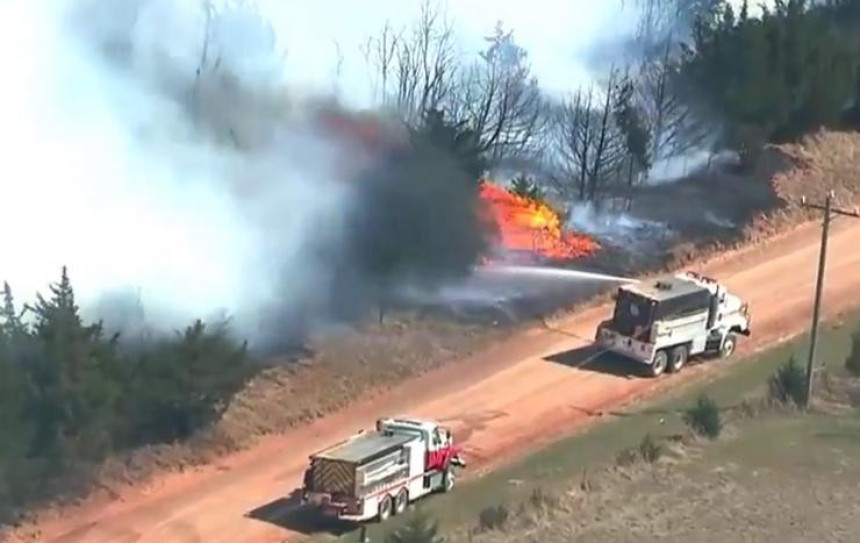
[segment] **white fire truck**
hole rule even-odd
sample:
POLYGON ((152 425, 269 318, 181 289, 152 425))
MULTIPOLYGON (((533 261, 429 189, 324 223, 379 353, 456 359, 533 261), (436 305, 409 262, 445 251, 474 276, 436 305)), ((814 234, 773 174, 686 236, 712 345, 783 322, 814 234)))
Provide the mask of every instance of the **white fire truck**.
POLYGON ((375 431, 367 432, 363 431, 342 442, 311 455, 309 468, 305 471, 302 498, 304 503, 318 507, 327 513, 348 521, 385 520, 392 515, 403 512, 411 502, 436 491, 449 492, 455 483, 454 467, 466 467, 458 450, 454 445, 451 431, 434 422, 405 417, 378 419, 375 431))
POLYGON ((714 353, 726 357, 734 353, 738 335, 749 336, 751 318, 748 305, 714 280, 691 272, 686 272, 650 283, 624 285, 618 288, 613 318, 600 324, 596 334, 596 346, 648 365, 652 377, 660 376, 664 371, 675 372, 680 370, 691 356, 714 353))

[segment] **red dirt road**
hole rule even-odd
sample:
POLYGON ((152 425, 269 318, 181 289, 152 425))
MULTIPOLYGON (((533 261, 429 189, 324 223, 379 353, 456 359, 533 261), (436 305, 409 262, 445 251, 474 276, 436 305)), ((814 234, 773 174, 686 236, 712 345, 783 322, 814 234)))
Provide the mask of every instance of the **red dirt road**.
MULTIPOLYGON (((552 322, 551 329, 539 328, 520 333, 476 356, 414 380, 374 400, 261 443, 258 447, 191 474, 168 476, 155 487, 136 491, 104 505, 93 503, 67 510, 42 524, 39 540, 51 543, 231 543, 281 541, 301 533, 287 528, 298 514, 288 496, 298 485, 309 454, 363 427, 369 427, 378 416, 407 413, 439 419, 451 425, 458 440, 465 445, 471 473, 491 467, 558 438, 595 419, 595 413, 620 406, 668 386, 725 368, 727 361, 691 366, 676 375, 655 380, 597 371, 589 365, 589 343, 598 322, 610 313, 609 306, 600 306, 552 322)), ((723 257, 702 267, 751 302, 754 335, 741 345, 742 350, 756 349, 800 332, 808 326, 818 249, 819 228, 808 226, 766 246, 723 257)), ((825 310, 828 316, 860 304, 860 224, 834 223, 826 284, 825 310)))

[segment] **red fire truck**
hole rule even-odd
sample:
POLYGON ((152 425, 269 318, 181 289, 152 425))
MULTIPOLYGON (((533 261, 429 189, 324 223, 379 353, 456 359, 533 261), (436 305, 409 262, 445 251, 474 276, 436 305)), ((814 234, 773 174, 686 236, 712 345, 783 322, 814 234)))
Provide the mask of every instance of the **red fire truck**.
POLYGON ((375 431, 361 432, 344 441, 311 455, 309 468, 305 471, 302 498, 304 503, 318 507, 325 512, 349 521, 384 520, 405 510, 411 502, 434 492, 449 492, 455 483, 454 469, 465 466, 458 449, 454 444, 451 431, 435 422, 407 417, 378 419, 375 431))

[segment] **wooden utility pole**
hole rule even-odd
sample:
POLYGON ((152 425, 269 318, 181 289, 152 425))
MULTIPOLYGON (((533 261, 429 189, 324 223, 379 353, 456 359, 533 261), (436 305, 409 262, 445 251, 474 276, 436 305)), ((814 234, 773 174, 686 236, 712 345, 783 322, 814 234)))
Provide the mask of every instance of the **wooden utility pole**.
POLYGON ((860 212, 856 209, 852 210, 833 208, 834 191, 830 191, 826 197, 823 205, 808 203, 806 196, 801 199, 801 206, 808 208, 823 211, 822 234, 819 257, 811 334, 811 340, 807 364, 807 389, 804 401, 807 408, 810 403, 812 397, 815 365, 819 330, 820 314, 824 280, 830 224, 835 215, 860 218, 860 212))

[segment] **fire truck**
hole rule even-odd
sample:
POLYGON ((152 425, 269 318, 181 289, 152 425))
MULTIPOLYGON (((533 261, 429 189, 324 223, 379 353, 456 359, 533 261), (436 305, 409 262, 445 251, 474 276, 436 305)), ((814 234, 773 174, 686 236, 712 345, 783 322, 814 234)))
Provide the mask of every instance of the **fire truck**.
POLYGON ((751 319, 748 305, 713 279, 691 272, 686 272, 647 283, 622 285, 617 291, 613 318, 600 323, 596 333, 597 346, 648 366, 650 376, 656 377, 666 372, 679 372, 691 356, 716 354, 727 358, 736 348, 738 336, 749 336, 751 319))
POLYGON ((302 498, 304 503, 343 520, 359 522, 374 519, 381 521, 406 510, 410 503, 431 493, 451 491, 455 482, 455 468, 466 467, 450 431, 435 422, 407 417, 378 419, 375 431, 362 431, 344 441, 311 455, 309 468, 305 471, 302 498))

